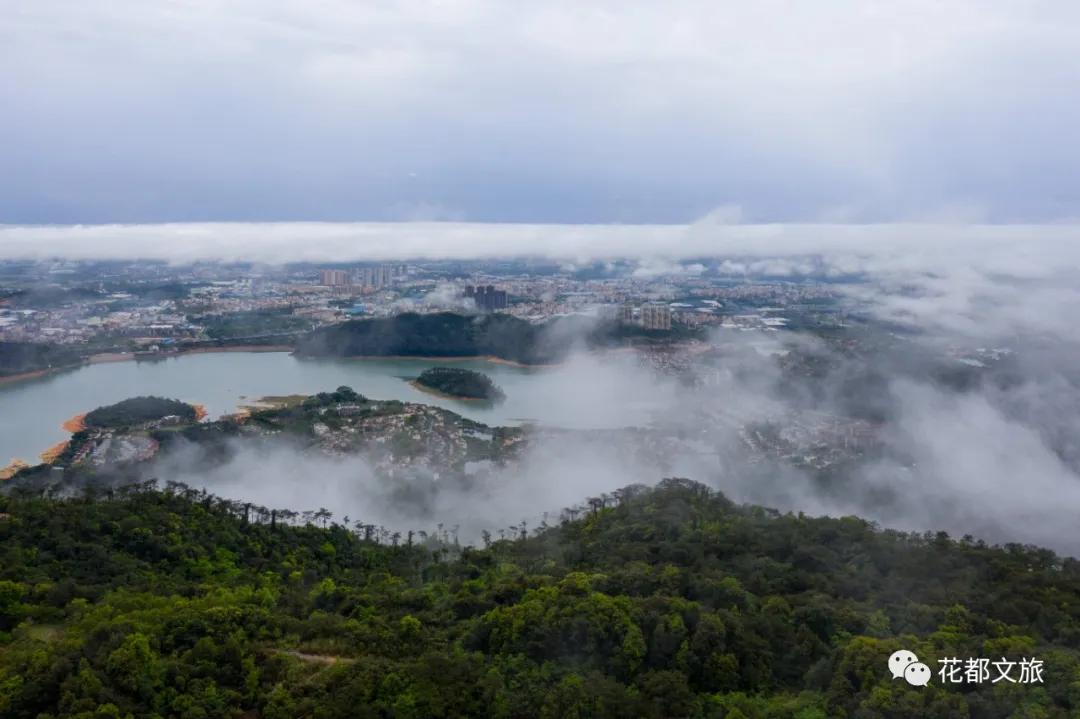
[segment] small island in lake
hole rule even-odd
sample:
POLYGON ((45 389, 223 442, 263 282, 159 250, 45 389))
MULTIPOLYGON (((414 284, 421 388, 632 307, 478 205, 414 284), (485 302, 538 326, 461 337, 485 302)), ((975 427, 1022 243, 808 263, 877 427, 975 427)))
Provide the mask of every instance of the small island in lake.
POLYGON ((479 372, 467 369, 443 367, 436 367, 425 370, 413 383, 420 389, 459 399, 498 401, 505 399, 505 394, 489 377, 479 372))
POLYGON ((116 428, 130 426, 163 419, 167 417, 174 416, 187 421, 199 419, 200 412, 198 407, 176 400, 150 396, 144 396, 124 400, 115 404, 98 408, 86 414, 82 419, 82 426, 89 428, 116 428))

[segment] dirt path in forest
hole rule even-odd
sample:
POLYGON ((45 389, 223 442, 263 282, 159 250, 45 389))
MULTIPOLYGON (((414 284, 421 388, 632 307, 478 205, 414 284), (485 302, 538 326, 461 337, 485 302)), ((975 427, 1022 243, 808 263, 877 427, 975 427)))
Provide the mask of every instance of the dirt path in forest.
POLYGON ((292 657, 305 662, 330 665, 338 663, 348 664, 355 663, 356 659, 331 655, 327 655, 304 653, 297 650, 275 650, 275 653, 292 657))

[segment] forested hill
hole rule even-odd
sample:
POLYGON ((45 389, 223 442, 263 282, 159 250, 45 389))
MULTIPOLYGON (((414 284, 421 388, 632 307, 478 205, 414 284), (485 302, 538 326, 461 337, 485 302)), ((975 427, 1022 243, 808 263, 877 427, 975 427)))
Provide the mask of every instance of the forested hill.
POLYGON ((90 427, 107 428, 119 428, 159 419, 169 416, 174 416, 190 421, 197 417, 196 407, 178 400, 151 396, 142 396, 126 399, 111 405, 96 408, 85 416, 85 424, 90 427))
POLYGON ((509 315, 499 314, 468 316, 451 313, 424 314, 404 313, 393 317, 355 320, 320 328, 301 339, 296 350, 299 355, 320 356, 420 356, 443 357, 490 356, 526 363, 540 363, 553 361, 562 357, 557 347, 542 341, 541 328, 509 315))
POLYGON ((609 347, 631 342, 665 341, 694 334, 691 330, 648 330, 635 326, 574 316, 557 318, 539 326, 506 314, 464 315, 447 312, 430 314, 403 313, 392 317, 353 320, 316 329, 298 342, 296 352, 302 356, 392 356, 447 357, 492 356, 529 365, 562 361, 578 340, 590 347, 609 347))
POLYGON ((0 341, 0 377, 55 368, 75 366, 82 362, 84 352, 75 347, 40 343, 0 341))
POLYGON ((880 531, 862 520, 809 518, 738 506, 692 481, 667 480, 654 489, 629 488, 570 511, 554 528, 516 528, 479 548, 459 548, 450 536, 397 535, 322 512, 304 517, 242 505, 176 487, 166 492, 145 488, 77 500, 0 497, 0 717, 476 717, 859 717, 1068 717, 1080 710, 1080 566, 1045 550, 880 531), (1044 685, 996 684, 915 687, 890 678, 885 661, 900 647, 913 651, 936 670, 938 657, 1038 657, 1045 662, 1044 685))
POLYGON ((504 399, 505 395, 499 387, 485 374, 467 369, 446 367, 433 367, 423 371, 415 381, 417 385, 454 397, 495 401, 504 399))

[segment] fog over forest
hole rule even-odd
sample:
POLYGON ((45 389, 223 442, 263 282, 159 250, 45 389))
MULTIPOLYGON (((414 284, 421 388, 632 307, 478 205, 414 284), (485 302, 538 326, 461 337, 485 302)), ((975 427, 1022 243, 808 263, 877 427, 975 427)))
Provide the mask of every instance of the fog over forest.
MULTIPOLYGON (((184 456, 172 457, 160 477, 185 481, 224 495, 292 509, 326 507, 336 514, 403 528, 458 524, 467 538, 526 521, 534 527, 545 511, 553 522, 561 508, 632 483, 652 484, 664 476, 686 476, 721 489, 737 500, 816 514, 858 514, 895 528, 969 534, 994 542, 1030 542, 1080 554, 1071 508, 1080 500, 1080 380, 1074 362, 1079 339, 1075 326, 1080 296, 1070 283, 1078 268, 1073 246, 1042 235, 1027 241, 959 241, 941 249, 926 238, 880 245, 807 256, 797 243, 777 243, 781 252, 713 263, 733 274, 801 277, 803 272, 858 272, 858 279, 835 284, 852 309, 895 329, 907 351, 855 357, 840 354, 811 335, 794 332, 721 332, 712 338, 723 350, 708 367, 705 385, 692 388, 643 368, 620 353, 596 355, 580 352, 552 375, 558 379, 546 401, 615 423, 623 409, 640 402, 654 410, 649 435, 665 437, 670 451, 652 451, 631 434, 618 441, 593 433, 539 433, 520 462, 489 470, 469 487, 430 479, 389 482, 377 479, 362 457, 338 459, 300 454, 283 445, 270 449, 240 445, 232 462, 196 473, 186 470, 184 456), (876 451, 858 464, 827 478, 781 463, 748 462, 737 435, 743 424, 805 411, 867 416, 873 422, 876 451), (958 386, 935 376, 925 357, 942 358, 952 348, 1010 349, 969 384, 958 386), (821 358, 825 371, 792 383, 777 360, 794 348, 821 358)), ((640 267, 656 267, 656 258, 638 258, 640 267)), ((687 268, 676 258, 667 259, 670 268, 687 268)))

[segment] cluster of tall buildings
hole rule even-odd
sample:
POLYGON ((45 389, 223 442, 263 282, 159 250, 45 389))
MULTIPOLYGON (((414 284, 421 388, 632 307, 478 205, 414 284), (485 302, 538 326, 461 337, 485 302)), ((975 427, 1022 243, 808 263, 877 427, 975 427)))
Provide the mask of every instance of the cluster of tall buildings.
POLYGON ((396 280, 405 275, 406 269, 404 265, 394 265, 387 264, 381 265, 364 267, 354 271, 335 269, 324 269, 320 271, 320 285, 333 287, 348 286, 356 286, 379 289, 390 285, 396 280))
POLYGON ((372 267, 365 267, 357 272, 358 284, 367 287, 381 288, 390 285, 397 279, 405 274, 405 265, 379 265, 372 267))
POLYGON ((624 304, 610 310, 602 312, 601 316, 616 319, 620 322, 627 324, 636 324, 650 330, 670 330, 672 325, 672 314, 671 309, 668 305, 658 304, 646 304, 637 309, 633 304, 624 304))
POLYGON ((657 330, 671 330, 671 310, 669 306, 663 305, 645 305, 641 307, 640 316, 641 325, 646 329, 657 330))
POLYGON ((465 297, 473 299, 478 309, 489 311, 494 311, 508 308, 508 293, 504 290, 498 290, 492 285, 485 286, 466 286, 465 291, 465 297))
POLYGON ((352 284, 350 281, 350 274, 344 270, 328 269, 324 269, 320 271, 320 284, 326 286, 342 286, 352 284))

